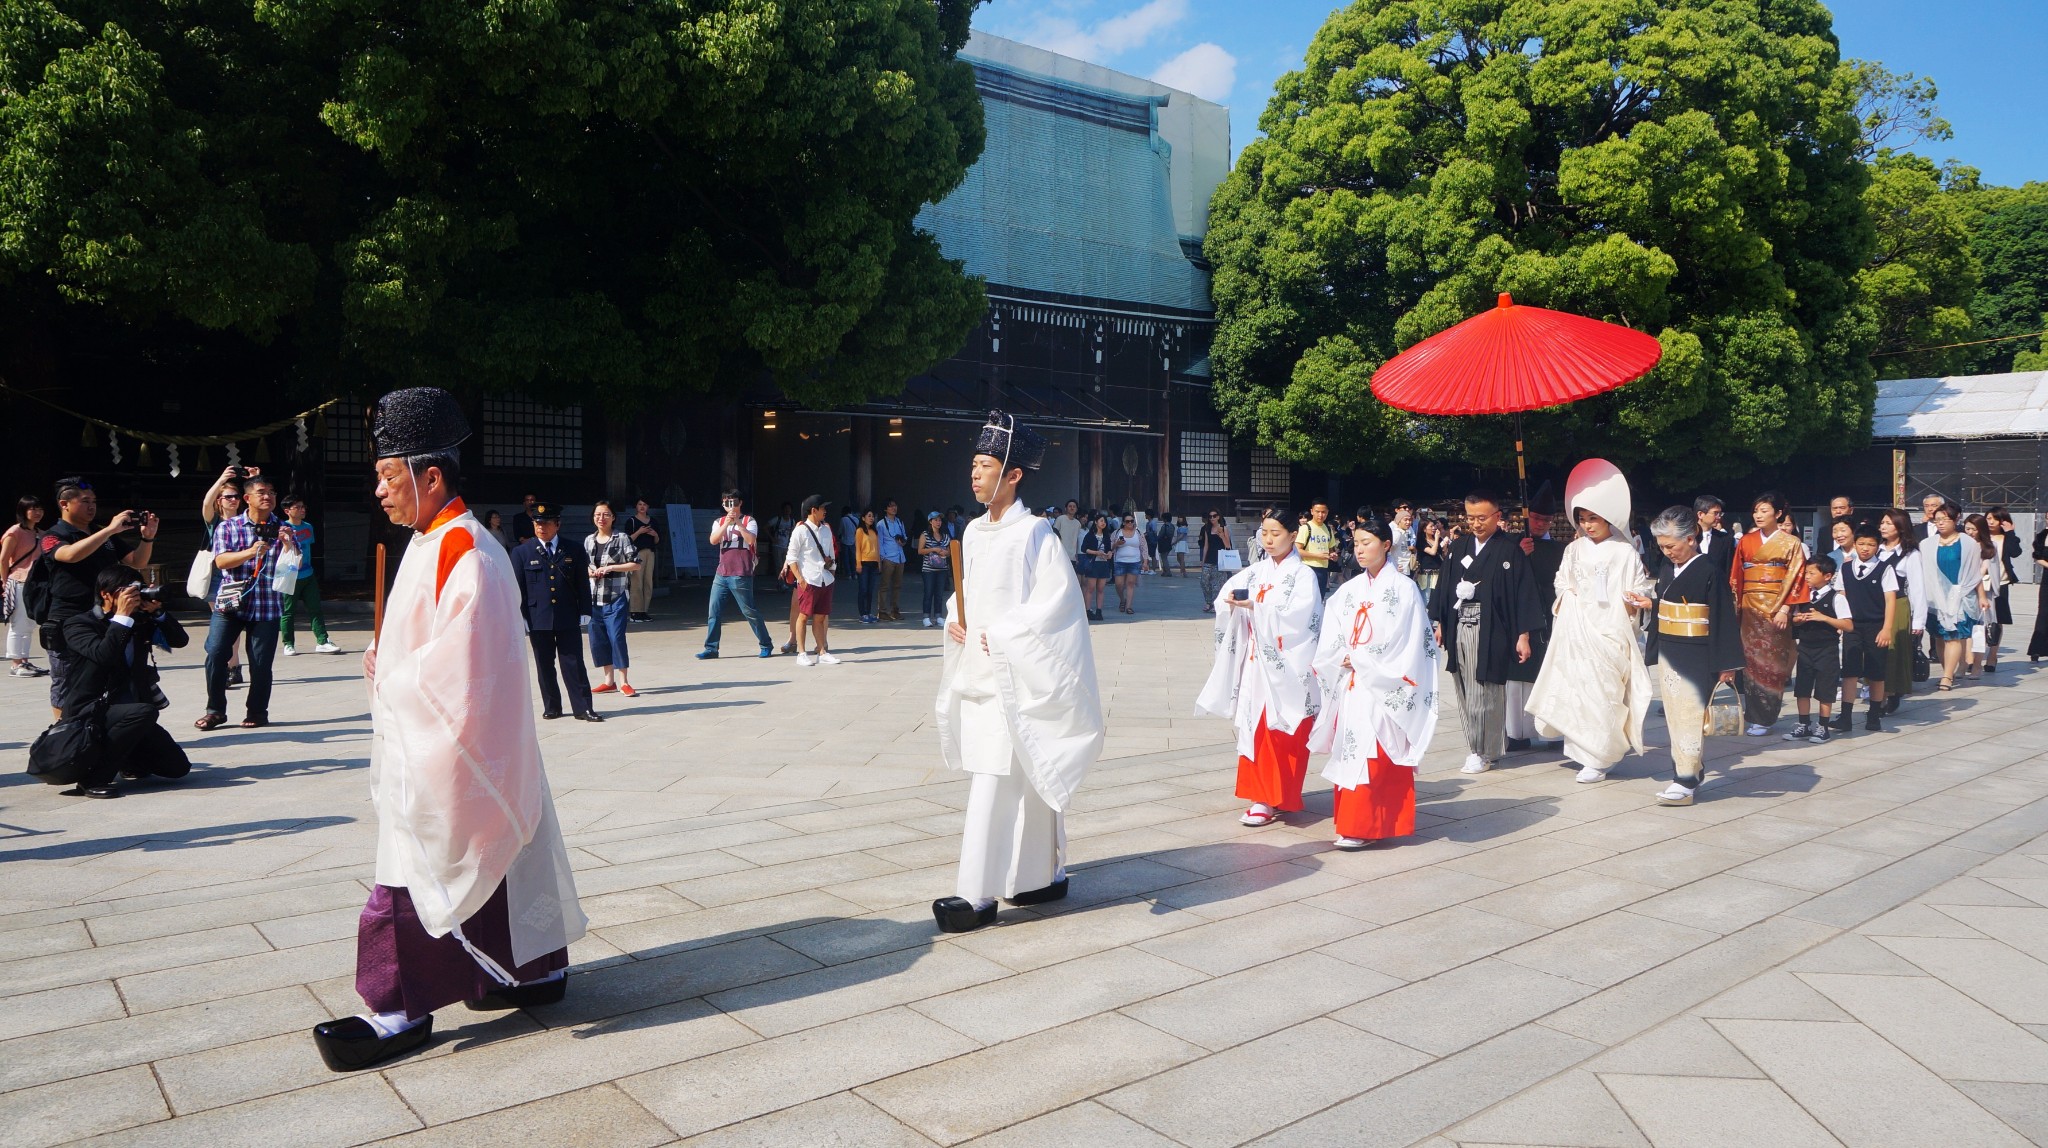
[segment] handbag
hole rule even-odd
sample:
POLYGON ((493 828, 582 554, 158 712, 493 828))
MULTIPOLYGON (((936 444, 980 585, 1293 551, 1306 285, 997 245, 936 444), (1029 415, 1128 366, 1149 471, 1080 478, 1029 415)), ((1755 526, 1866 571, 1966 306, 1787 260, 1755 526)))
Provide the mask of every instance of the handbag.
POLYGON ((1703 731, 1706 736, 1727 736, 1741 734, 1743 726, 1742 712, 1740 702, 1733 689, 1727 682, 1718 683, 1710 694, 1705 710, 1704 727, 1703 731), (1728 701, 1719 701, 1721 693, 1725 688, 1728 692, 1728 701))
POLYGON ((1911 678, 1913 682, 1918 683, 1927 681, 1931 674, 1931 666, 1930 661, 1924 649, 1916 644, 1912 651, 1912 659, 1911 678))
POLYGON ((1217 556, 1217 569, 1221 572, 1238 572, 1244 567, 1241 553, 1233 547, 1220 550, 1217 556))
POLYGON ((210 549, 203 549, 195 553, 184 584, 187 595, 194 599, 202 601, 206 600, 215 570, 214 555, 210 549))
POLYGON ((60 719, 38 736, 30 748, 27 773, 49 784, 71 785, 97 768, 105 751, 104 713, 106 704, 103 696, 81 717, 60 719))

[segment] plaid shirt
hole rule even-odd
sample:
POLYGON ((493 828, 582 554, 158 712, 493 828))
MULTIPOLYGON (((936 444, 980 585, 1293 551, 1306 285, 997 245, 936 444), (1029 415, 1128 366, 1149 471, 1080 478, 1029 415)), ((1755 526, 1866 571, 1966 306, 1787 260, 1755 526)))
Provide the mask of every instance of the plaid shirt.
MULTIPOLYGON (((595 533, 586 537, 585 546, 590 568, 593 572, 600 566, 632 563, 639 559, 632 541, 622 532, 615 532, 608 543, 601 543, 595 533)), ((597 576, 591 582, 591 599, 593 607, 605 606, 628 596, 630 575, 622 572, 597 576)))
MULTIPOLYGON (((275 622, 282 618, 282 596, 273 588, 272 581, 276 566, 285 551, 273 534, 271 546, 259 560, 252 560, 232 569, 220 571, 220 586, 224 587, 256 578, 258 583, 244 591, 239 613, 244 620, 255 622, 275 622)), ((216 530, 212 550, 216 555, 246 550, 256 543, 257 529, 244 514, 222 521, 216 530)), ((272 518, 265 526, 289 528, 289 524, 278 518, 272 518)))

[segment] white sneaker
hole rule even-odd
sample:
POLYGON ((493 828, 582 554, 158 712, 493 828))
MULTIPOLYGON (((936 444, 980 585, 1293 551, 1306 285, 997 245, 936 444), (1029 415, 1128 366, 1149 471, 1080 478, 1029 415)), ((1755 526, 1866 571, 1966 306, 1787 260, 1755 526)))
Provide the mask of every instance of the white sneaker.
POLYGON ((841 664, 841 660, 829 652, 822 652, 817 655, 816 660, 818 664, 831 665, 841 664))
POLYGON ((319 643, 316 647, 316 652, 324 654, 339 654, 343 652, 341 648, 330 641, 319 643))
POLYGON ((921 618, 921 625, 925 628, 930 628, 933 624, 933 620, 928 616, 921 618))
POLYGON ((1745 732, 1745 736, 1756 737, 1768 736, 1769 731, 1769 727, 1758 724, 1751 724, 1746 727, 1745 732))
POLYGON ((816 656, 807 652, 801 652, 796 656, 797 664, 804 666, 815 666, 818 661, 816 656))
POLYGON ((296 656, 297 652, 294 646, 290 644, 284 644, 279 647, 279 653, 283 656, 296 656))
POLYGON ((1577 782, 1581 784, 1588 784, 1597 783, 1607 779, 1607 771, 1590 766, 1581 769, 1577 775, 1577 782))
POLYGON ((1664 790, 1657 795, 1657 800, 1660 805, 1669 806, 1688 806, 1694 803, 1694 791, 1674 781, 1664 790))
POLYGON ((1488 771, 1493 767, 1491 762, 1477 754, 1469 754, 1461 768, 1460 772, 1464 774, 1480 774, 1488 771))

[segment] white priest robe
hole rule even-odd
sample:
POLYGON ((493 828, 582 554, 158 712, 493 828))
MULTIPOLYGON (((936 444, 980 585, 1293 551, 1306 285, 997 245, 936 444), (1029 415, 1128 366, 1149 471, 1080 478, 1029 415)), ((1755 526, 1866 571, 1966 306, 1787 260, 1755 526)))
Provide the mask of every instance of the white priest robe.
POLYGON ((1582 765, 1605 771, 1631 750, 1644 753, 1643 729, 1652 689, 1644 660, 1641 632, 1624 599, 1624 594, 1652 595, 1655 588, 1635 548, 1615 535, 1598 544, 1582 536, 1567 546, 1556 580, 1555 618, 1545 662, 1530 692, 1526 708, 1542 736, 1563 738, 1566 756, 1582 765))
POLYGON ((1325 606, 1319 582, 1320 570, 1305 565, 1296 549, 1277 563, 1267 556, 1229 578, 1214 600, 1215 651, 1212 671, 1196 700, 1196 712, 1231 719, 1237 733, 1237 754, 1246 760, 1256 758, 1255 740, 1262 720, 1276 733, 1291 734, 1316 715, 1322 701, 1313 664, 1325 606), (1250 610, 1226 605, 1235 590, 1248 591, 1250 610))
MULTIPOLYGON (((1102 750, 1104 726, 1086 610, 1070 558, 1050 524, 1014 503, 998 522, 985 513, 969 523, 962 537, 962 572, 967 634, 964 644, 948 640, 935 714, 945 765, 972 773, 956 896, 979 903, 1044 888, 1064 876, 1064 810, 1102 750)), ((948 624, 961 618, 961 601, 948 600, 948 624)))
POLYGON ((370 782, 378 817, 377 884, 407 890, 421 924, 432 938, 454 934, 501 984, 506 971, 462 937, 461 926, 504 884, 512 952, 517 966, 565 947, 586 931, 541 757, 529 689, 533 677, 517 585, 503 546, 457 501, 408 545, 386 607, 371 682, 372 734, 370 782))
POLYGON ((1417 768, 1432 739, 1438 716, 1438 675, 1441 659, 1420 589, 1389 560, 1377 577, 1363 571, 1344 584, 1326 606, 1323 630, 1315 656, 1316 677, 1323 698, 1321 714, 1309 741, 1310 750, 1329 754, 1321 775, 1343 790, 1373 783, 1368 764, 1377 750, 1397 768, 1417 768))

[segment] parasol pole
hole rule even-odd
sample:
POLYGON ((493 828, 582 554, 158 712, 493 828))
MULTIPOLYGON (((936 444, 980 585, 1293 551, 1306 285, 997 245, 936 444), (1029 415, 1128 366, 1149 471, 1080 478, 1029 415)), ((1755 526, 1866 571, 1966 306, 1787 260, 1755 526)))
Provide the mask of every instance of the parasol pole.
POLYGON ((1514 415, 1514 430, 1518 484, 1518 495, 1526 514, 1529 498, 1527 484, 1525 450, 1522 415, 1518 410, 1514 415))
POLYGON ((961 543, 955 539, 949 541, 949 555, 953 586, 955 593, 955 604, 958 622, 964 629, 967 624, 964 593, 964 578, 961 543))

